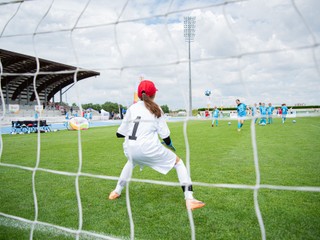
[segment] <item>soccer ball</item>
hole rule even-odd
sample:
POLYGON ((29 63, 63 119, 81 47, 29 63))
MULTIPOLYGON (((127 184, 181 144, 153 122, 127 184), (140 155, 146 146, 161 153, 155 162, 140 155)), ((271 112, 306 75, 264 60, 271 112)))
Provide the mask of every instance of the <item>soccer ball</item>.
POLYGON ((292 120, 293 123, 296 123, 296 120, 292 120))
POLYGON ((229 127, 231 124, 231 122, 228 122, 229 127))
POLYGON ((211 94, 211 90, 207 90, 203 93, 207 96, 210 96, 211 94))

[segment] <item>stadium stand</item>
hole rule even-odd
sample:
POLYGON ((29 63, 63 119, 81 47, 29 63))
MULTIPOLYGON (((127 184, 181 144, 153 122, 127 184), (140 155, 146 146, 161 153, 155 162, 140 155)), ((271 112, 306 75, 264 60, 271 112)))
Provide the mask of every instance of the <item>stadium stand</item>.
POLYGON ((58 106, 63 106, 62 100, 62 96, 75 82, 91 77, 100 75, 99 72, 84 69, 44 59, 38 57, 39 67, 37 67, 37 57, 26 55, 19 53, 0 49, 0 58, 1 70, 0 74, 1 80, 1 87, 3 95, 3 101, 0 101, 0 112, 4 117, 3 122, 11 123, 11 121, 34 119, 35 113, 35 106, 39 105, 36 98, 36 93, 38 94, 40 103, 43 107, 41 114, 42 118, 47 118, 61 116, 62 113, 58 106), (18 111, 10 113, 9 106, 15 105, 18 106, 18 111), (54 96, 60 92, 60 102, 54 102, 54 96), (75 79, 74 73, 77 69, 77 74, 75 79), (34 88, 34 77, 35 79, 36 86, 34 88), (65 92, 61 92, 66 88, 68 88, 65 92), (5 110, 6 114, 2 114, 5 110))

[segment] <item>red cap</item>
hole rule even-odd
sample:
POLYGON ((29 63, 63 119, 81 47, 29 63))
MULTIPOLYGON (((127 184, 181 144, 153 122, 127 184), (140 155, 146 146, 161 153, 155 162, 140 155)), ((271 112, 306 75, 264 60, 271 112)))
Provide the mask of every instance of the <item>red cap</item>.
POLYGON ((138 96, 141 100, 142 96, 142 94, 144 91, 146 95, 150 97, 154 96, 157 90, 153 82, 149 80, 145 80, 141 81, 138 87, 138 96))

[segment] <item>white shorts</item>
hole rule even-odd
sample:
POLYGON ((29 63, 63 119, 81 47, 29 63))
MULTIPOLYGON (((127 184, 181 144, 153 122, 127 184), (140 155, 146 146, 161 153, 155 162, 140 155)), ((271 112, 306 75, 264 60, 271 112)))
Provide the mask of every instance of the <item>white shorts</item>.
POLYGON ((161 144, 160 141, 156 144, 151 144, 147 142, 142 144, 135 141, 129 141, 128 145, 125 142, 123 146, 124 148, 124 152, 127 158, 132 161, 134 165, 139 165, 141 169, 145 166, 151 167, 153 169, 162 174, 166 174, 174 167, 176 160, 177 155, 161 144))

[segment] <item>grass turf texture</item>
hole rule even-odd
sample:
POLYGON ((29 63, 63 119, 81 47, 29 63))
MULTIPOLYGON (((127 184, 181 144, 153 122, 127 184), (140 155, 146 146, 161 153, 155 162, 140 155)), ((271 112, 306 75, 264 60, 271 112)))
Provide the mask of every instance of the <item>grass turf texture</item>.
MULTIPOLYGON (((261 184, 292 186, 320 186, 320 117, 298 118, 295 124, 289 119, 283 126, 280 119, 275 119, 272 125, 256 127, 261 184)), ((187 127, 188 139, 190 144, 191 174, 193 182, 255 185, 256 179, 250 132, 250 121, 246 122, 241 132, 237 132, 235 120, 229 127, 227 121, 220 121, 218 127, 211 127, 211 120, 206 121, 189 121, 187 127)), ((252 190, 194 186, 195 197, 206 202, 206 207, 193 212, 197 239, 261 239, 259 225, 255 214, 252 190)), ((130 197, 135 230, 135 239, 191 239, 191 234, 187 212, 180 187, 165 186, 147 183, 130 182, 130 197)), ((310 192, 260 189, 258 199, 266 230, 267 239, 320 239, 320 192, 310 192)), ((129 239, 130 229, 126 206, 125 191, 121 198, 116 201, 107 200, 108 193, 115 188, 116 181, 80 176, 79 181, 83 213, 83 230, 129 239)), ((74 229, 78 228, 78 210, 74 176, 59 175, 37 170, 35 177, 40 221, 74 229)), ((81 132, 81 141, 83 162, 81 172, 85 173, 118 177, 126 161, 122 148, 123 139, 116 139, 115 134, 117 127, 100 127, 81 132)), ((32 191, 32 171, 0 166, 0 212, 32 220, 34 219, 34 207, 32 191)), ((59 131, 41 135, 40 168, 76 173, 78 169, 78 131, 59 131)), ((1 162, 30 167, 36 166, 37 146, 37 133, 28 135, 2 135, 3 147, 1 162)), ((29 239, 30 225, 0 216, 0 239, 29 239)), ((168 175, 162 175, 147 167, 141 172, 136 166, 133 173, 133 178, 167 181, 178 181, 175 170, 170 171, 168 175)), ((169 123, 172 139, 179 156, 184 160, 186 153, 183 132, 183 123, 169 123)), ((74 239, 73 235, 47 227, 36 226, 33 239, 74 239)))

